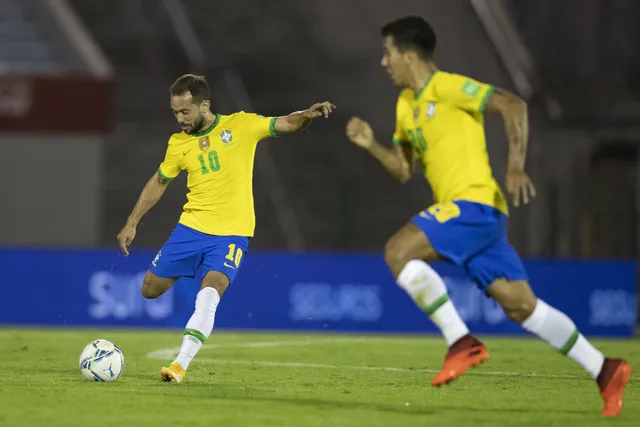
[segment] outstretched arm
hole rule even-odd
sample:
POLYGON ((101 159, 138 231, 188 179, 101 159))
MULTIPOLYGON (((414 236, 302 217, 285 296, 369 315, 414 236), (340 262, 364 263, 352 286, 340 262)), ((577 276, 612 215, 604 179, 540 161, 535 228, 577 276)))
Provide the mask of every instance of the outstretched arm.
POLYGON ((348 122, 346 132, 348 137, 352 142, 368 151, 387 171, 391 175, 396 179, 402 183, 406 182, 412 177, 414 161, 413 152, 410 146, 402 145, 398 145, 393 149, 389 149, 377 142, 374 137, 373 132, 369 124, 359 118, 355 117, 348 122))
POLYGON ((286 116, 278 117, 275 122, 275 130, 277 134, 288 133, 292 133, 300 131, 307 127, 313 119, 323 116, 327 119, 332 110, 337 107, 328 102, 314 104, 306 110, 294 112, 286 116))
POLYGON ((157 171, 147 183, 144 187, 133 210, 129 216, 125 225, 117 237, 121 249, 124 255, 129 256, 128 248, 135 237, 136 227, 141 219, 160 199, 164 193, 170 181, 171 180, 161 177, 157 171))
POLYGON ((513 197, 514 206, 519 206, 521 199, 526 205, 531 197, 536 197, 535 189, 529 177, 525 172, 525 166, 528 138, 528 115, 526 102, 519 97, 507 91, 497 88, 489 96, 487 103, 487 112, 500 113, 504 122, 509 145, 508 163, 506 184, 507 190, 513 197))

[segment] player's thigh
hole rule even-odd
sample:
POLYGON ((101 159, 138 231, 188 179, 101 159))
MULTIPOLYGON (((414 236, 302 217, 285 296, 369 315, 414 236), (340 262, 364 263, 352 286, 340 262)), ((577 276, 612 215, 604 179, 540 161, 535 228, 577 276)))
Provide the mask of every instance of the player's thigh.
POLYGON ((434 249, 425 233, 414 222, 410 222, 406 224, 389 239, 385 247, 385 260, 395 277, 397 277, 406 264, 413 259, 420 259, 431 263, 440 260, 439 256, 434 249))
POLYGON ((411 231, 413 245, 408 244, 410 239, 402 239, 396 246, 400 246, 407 241, 407 248, 400 258, 396 260, 394 270, 400 268, 411 259, 422 259, 428 262, 446 260, 458 265, 462 265, 471 257, 479 252, 499 236, 501 232, 501 223, 503 215, 491 207, 467 201, 452 201, 434 205, 414 216, 407 229, 411 231))
POLYGON ((234 236, 215 236, 203 256, 203 260, 195 276, 199 278, 203 286, 215 287, 221 296, 229 285, 233 283, 243 263, 244 258, 248 251, 249 241, 248 237, 234 236))
POLYGON ((169 238, 162 247, 151 262, 149 267, 149 271, 146 276, 149 280, 147 288, 153 290, 152 294, 158 296, 163 293, 173 284, 179 277, 187 277, 191 278, 195 277, 196 271, 206 247, 207 242, 205 235, 180 224, 178 224, 169 238))
POLYGON ((143 280, 142 291, 142 295, 146 298, 156 298, 160 296, 169 290, 173 285, 177 279, 177 277, 159 277, 149 270, 148 269, 143 280))

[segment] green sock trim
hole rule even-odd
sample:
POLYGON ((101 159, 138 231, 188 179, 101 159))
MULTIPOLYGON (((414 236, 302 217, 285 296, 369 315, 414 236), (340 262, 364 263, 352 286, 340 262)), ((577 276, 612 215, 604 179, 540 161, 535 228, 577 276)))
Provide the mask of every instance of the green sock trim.
POLYGON ((189 335, 194 337, 203 343, 206 341, 206 337, 201 332, 194 329, 185 329, 184 334, 185 335, 189 335))
POLYGON ((445 294, 439 298, 432 304, 424 309, 425 312, 430 316, 449 300, 448 294, 445 294))
POLYGON ((579 337, 579 331, 576 329, 572 334, 570 337, 560 350, 561 354, 567 355, 568 353, 573 347, 576 343, 579 337))

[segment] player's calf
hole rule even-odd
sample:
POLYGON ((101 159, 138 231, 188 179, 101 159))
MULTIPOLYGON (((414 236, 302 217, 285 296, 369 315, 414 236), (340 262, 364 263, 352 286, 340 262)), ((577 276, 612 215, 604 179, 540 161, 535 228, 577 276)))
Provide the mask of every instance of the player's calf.
POLYGON ((229 286, 229 280, 227 276, 217 271, 208 271, 202 280, 201 289, 197 295, 194 312, 187 324, 184 332, 183 341, 179 354, 169 368, 162 368, 161 372, 161 376, 164 381, 171 381, 178 382, 182 381, 191 362, 211 333, 214 326, 216 310, 221 297, 229 286), (170 372, 175 372, 179 373, 179 380, 174 379, 170 372))
POLYGON ((580 333, 572 320, 562 312, 536 298, 526 281, 509 281, 501 279, 496 281, 489 287, 488 292, 500 304, 511 319, 521 324, 524 329, 538 336, 550 345, 582 366, 596 381, 605 405, 602 413, 606 416, 617 416, 622 410, 622 394, 631 374, 631 366, 624 360, 607 358, 598 350, 580 333))
POLYGON ((413 223, 409 223, 397 232, 388 242, 385 249, 385 261, 396 278, 398 284, 431 319, 440 329, 449 347, 445 360, 442 371, 432 379, 432 385, 439 386, 452 381, 462 375, 471 367, 479 364, 488 359, 488 351, 480 342, 470 335, 467 327, 449 298, 445 283, 438 273, 425 261, 434 262, 438 260, 439 256, 433 248, 424 232, 413 223))
POLYGON ((510 282, 505 280, 500 279, 493 284, 489 289, 491 295, 501 306, 508 317, 515 322, 521 324, 532 315, 536 306, 537 300, 530 287, 526 281, 514 281, 510 282))

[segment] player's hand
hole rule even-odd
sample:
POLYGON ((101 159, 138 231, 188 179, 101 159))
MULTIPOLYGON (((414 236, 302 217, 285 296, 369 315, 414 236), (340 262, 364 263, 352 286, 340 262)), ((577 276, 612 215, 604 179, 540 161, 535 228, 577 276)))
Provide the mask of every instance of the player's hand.
POLYGON ((506 187, 508 192, 512 197, 513 203, 515 207, 519 207, 521 200, 524 204, 528 204, 530 200, 536 196, 535 188, 530 178, 524 171, 518 170, 508 170, 506 178, 506 187))
POLYGON ((122 253, 126 256, 130 255, 129 254, 128 248, 133 241, 135 237, 136 233, 136 226, 126 225, 120 232, 117 237, 122 253))
POLYGON ((352 117, 347 124, 346 129, 346 135, 353 143, 362 148, 369 149, 373 144, 374 139, 372 127, 366 122, 358 117, 352 117))
POLYGON ((328 119, 329 114, 337 107, 329 102, 323 102, 321 103, 317 103, 302 112, 303 116, 307 119, 313 120, 314 119, 323 116, 328 119))

